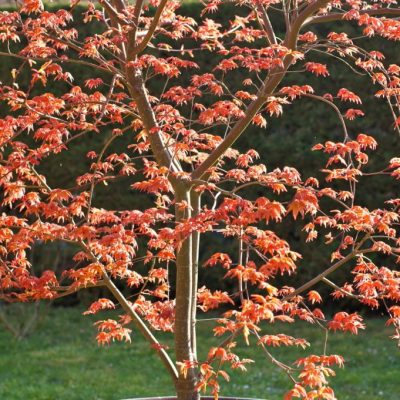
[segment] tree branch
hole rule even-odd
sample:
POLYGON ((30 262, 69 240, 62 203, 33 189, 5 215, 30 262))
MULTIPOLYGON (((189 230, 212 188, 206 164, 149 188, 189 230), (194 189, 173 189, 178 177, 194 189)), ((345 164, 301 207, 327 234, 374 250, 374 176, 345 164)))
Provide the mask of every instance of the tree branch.
MULTIPOLYGON (((108 275, 103 265, 102 268, 104 286, 108 288, 118 302, 124 310, 132 319, 138 329, 139 330, 157 353, 167 370, 175 384, 178 378, 178 372, 173 362, 168 354, 155 337, 134 309, 129 301, 125 297, 117 287, 108 275)), ((83 241, 78 243, 83 250, 88 254, 93 261, 97 263, 99 262, 97 258, 83 241)))
POLYGON ((131 47, 128 47, 128 53, 130 54, 133 50, 136 44, 137 33, 139 28, 140 13, 141 13, 143 6, 143 4, 144 0, 136 0, 134 9, 134 13, 132 23, 132 29, 129 33, 129 39, 128 41, 131 47))
POLYGON ((73 287, 69 286, 65 287, 61 286, 57 287, 52 287, 51 289, 53 290, 60 291, 60 293, 55 295, 52 299, 53 300, 64 297, 77 292, 83 289, 91 288, 96 287, 101 287, 105 286, 105 282, 101 280, 96 283, 90 284, 88 284, 82 287, 83 286, 77 286, 73 287))
POLYGON ((127 21, 122 18, 121 18, 120 14, 116 8, 106 0, 99 0, 99 2, 105 9, 110 18, 113 22, 113 23, 116 27, 119 24, 123 25, 127 25, 128 23, 127 21))
POLYGON ((128 301, 116 286, 113 281, 109 278, 108 274, 104 270, 104 277, 105 285, 110 291, 119 303, 124 310, 132 319, 136 326, 157 353, 166 368, 172 379, 175 384, 178 377, 178 372, 175 366, 167 352, 163 349, 158 341, 147 326, 145 324, 141 318, 136 312, 128 301))
POLYGON ((157 27, 160 19, 165 7, 168 2, 168 0, 161 0, 160 4, 159 5, 153 18, 149 28, 145 36, 139 45, 134 48, 129 52, 128 57, 131 60, 137 54, 141 53, 145 49, 152 38, 157 27))
MULTIPOLYGON (((201 163, 191 175, 191 179, 199 179, 203 178, 209 168, 215 165, 228 148, 236 141, 251 122, 253 118, 266 101, 267 99, 280 83, 286 74, 288 69, 294 60, 294 56, 290 53, 283 59, 283 65, 280 69, 274 70, 267 76, 262 87, 259 91, 256 98, 248 107, 245 112, 245 116, 241 119, 237 121, 220 145, 212 151, 206 160, 201 163)), ((314 13, 327 4, 330 0, 318 0, 308 6, 303 11, 293 22, 287 34, 283 45, 292 50, 296 49, 298 34, 304 21, 314 13)))
POLYGON ((358 295, 355 295, 343 289, 337 285, 333 282, 327 279, 328 278, 323 278, 321 281, 325 283, 333 288, 338 291, 339 291, 345 295, 354 299, 360 300, 359 299, 362 297, 358 295))
POLYGON ((345 138, 349 137, 346 124, 342 115, 338 107, 332 102, 325 98, 324 97, 308 93, 304 93, 303 96, 311 98, 325 103, 329 105, 336 113, 339 119, 342 126, 345 138))
MULTIPOLYGON (((116 8, 106 0, 99 0, 100 4, 104 7, 110 19, 112 27, 121 34, 122 30, 122 26, 129 24, 125 19, 121 17, 121 13, 122 9, 120 6, 116 8)), ((127 57, 127 50, 126 52, 125 42, 120 42, 119 47, 123 55, 125 61, 127 57)), ((124 63, 120 61, 121 69, 123 69, 124 63)))
POLYGON ((248 107, 243 118, 237 121, 225 138, 219 145, 219 146, 212 151, 205 161, 200 164, 191 175, 192 180, 202 179, 206 173, 208 169, 215 165, 228 148, 232 146, 235 141, 236 141, 251 122, 254 117, 265 102, 268 96, 263 94, 265 93, 272 92, 281 80, 280 74, 283 78, 283 73, 275 75, 275 79, 269 80, 259 92, 256 100, 253 101, 248 107))
MULTIPOLYGON (((169 169, 171 168, 173 172, 181 171, 182 169, 178 161, 174 158, 165 144, 161 132, 157 129, 157 123, 156 118, 148 97, 142 74, 140 70, 132 67, 127 67, 127 77, 129 85, 129 91, 136 104, 140 116, 142 120, 143 126, 147 132, 151 147, 157 162, 161 165, 169 169)), ((172 175, 170 178, 172 183, 175 183, 175 179, 172 175)))
MULTIPOLYGON (((192 292, 194 291, 193 278, 193 236, 192 235, 182 240, 176 254, 176 295, 175 318, 174 332, 175 346, 175 353, 177 362, 181 363, 185 361, 194 361, 193 343, 192 339, 193 329, 192 323, 193 311, 193 302, 196 302, 196 294, 192 292)), ((184 189, 178 188, 175 194, 175 201, 178 203, 186 200, 189 207, 182 209, 177 205, 175 207, 175 219, 178 224, 191 218, 191 202, 190 193, 184 189)), ((196 380, 196 373, 195 368, 190 368, 185 378, 181 373, 179 383, 184 386, 196 380)))
POLYGON ((275 45, 277 44, 277 41, 275 33, 272 25, 267 12, 263 5, 261 3, 257 3, 257 10, 261 15, 261 16, 263 23, 268 39, 269 43, 275 45))
MULTIPOLYGON (((303 24, 303 26, 320 23, 331 22, 335 21, 342 20, 345 13, 333 13, 329 14, 317 16, 308 18, 303 24)), ((360 15, 379 16, 400 16, 400 8, 393 9, 385 8, 384 9, 370 10, 364 10, 360 11, 360 15)))
MULTIPOLYGON (((193 354, 194 360, 197 361, 197 348, 196 333, 197 311, 197 302, 198 280, 199 257, 200 237, 200 232, 196 229, 192 234, 192 293, 193 299, 191 307, 191 343, 193 354)), ((201 193, 195 192, 193 189, 190 194, 192 211, 192 219, 199 215, 201 208, 201 193)))
POLYGON ((366 249, 364 250, 355 250, 350 253, 345 257, 337 262, 315 277, 297 289, 293 292, 286 296, 285 296, 283 300, 287 300, 302 293, 307 290, 321 281, 327 276, 335 271, 340 267, 356 256, 361 254, 365 254, 375 251, 371 249, 366 249))
POLYGON ((18 331, 14 327, 7 319, 6 315, 5 315, 1 309, 0 310, 0 323, 2 323, 5 329, 9 331, 14 337, 18 337, 19 335, 18 331))
MULTIPOLYGON (((84 50, 83 48, 70 41, 67 41, 48 34, 43 34, 43 36, 51 40, 65 45, 74 50, 81 56, 81 55, 84 50)), ((113 71, 112 72, 117 75, 122 75, 121 71, 109 63, 106 59, 102 59, 101 57, 93 56, 95 57, 91 57, 101 65, 104 65, 108 67, 109 72, 113 71)))
POLYGON ((93 68, 109 73, 114 74, 115 72, 109 69, 96 64, 91 63, 83 60, 69 59, 62 59, 54 57, 50 58, 39 58, 20 56, 22 55, 12 53, 4 52, 0 52, 0 56, 12 57, 15 58, 20 59, 24 61, 29 61, 31 60, 41 62, 52 61, 62 63, 72 63, 84 65, 93 68))
POLYGON ((284 45, 290 49, 295 50, 297 43, 298 35, 305 21, 309 18, 321 8, 325 6, 329 3, 329 0, 316 0, 305 8, 292 23, 287 33, 285 38, 284 45))

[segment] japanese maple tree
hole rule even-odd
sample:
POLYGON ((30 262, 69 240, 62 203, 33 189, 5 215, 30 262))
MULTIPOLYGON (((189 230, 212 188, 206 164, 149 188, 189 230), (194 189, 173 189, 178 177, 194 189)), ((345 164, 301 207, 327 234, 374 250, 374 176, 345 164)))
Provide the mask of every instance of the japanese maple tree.
POLYGON ((230 369, 244 369, 249 361, 235 354, 235 340, 240 337, 257 344, 271 362, 286 372, 294 385, 284 399, 335 399, 327 378, 335 373, 332 367, 343 365, 344 357, 327 353, 305 356, 289 366, 274 358, 269 348, 277 346, 309 346, 306 339, 271 333, 267 326, 275 321, 292 322, 303 319, 322 328, 356 333, 366 327, 358 313, 338 312, 329 320, 316 305, 323 300, 314 287, 322 282, 331 287, 334 298, 350 297, 371 308, 386 309, 395 339, 400 340, 400 275, 396 265, 400 260, 399 216, 400 198, 390 198, 377 209, 367 209, 357 195, 356 186, 378 174, 394 181, 400 179, 400 158, 388 159, 384 170, 372 171, 367 161, 380 139, 348 128, 348 121, 364 116, 361 97, 333 80, 331 93, 319 92, 318 85, 288 84, 301 75, 329 79, 331 63, 346 63, 350 74, 360 71, 371 77, 371 93, 386 101, 393 116, 387 127, 399 131, 400 65, 387 63, 381 49, 367 50, 359 37, 374 37, 395 42, 400 39, 400 11, 395 0, 360 1, 356 0, 234 0, 239 14, 232 20, 218 24, 213 18, 219 15, 220 0, 205 2, 197 21, 179 13, 179 0, 99 0, 99 4, 85 3, 84 23, 102 27, 98 33, 86 37, 72 26, 72 13, 78 1, 51 13, 39 0, 24 0, 18 10, 0 12, 1 62, 14 59, 19 66, 10 69, 11 81, 1 84, 0 173, 2 212, 0 219, 0 291, 2 300, 23 302, 60 297, 90 287, 107 287, 111 296, 94 301, 87 313, 119 307, 123 310, 119 320, 99 320, 97 341, 101 344, 130 339, 131 328, 141 332, 169 372, 179 400, 199 399, 202 389, 218 397, 220 379, 228 381, 230 369), (292 103, 307 100, 325 103, 328 112, 336 113, 343 140, 316 144, 312 150, 326 154, 325 179, 305 176, 289 165, 271 171, 261 162, 265 156, 252 149, 241 153, 232 146, 251 124, 259 127, 257 135, 265 135, 266 120, 280 116, 292 103), (301 257, 275 229, 282 220, 301 220, 310 246, 320 247, 319 234, 333 251, 328 267, 321 266, 320 273, 297 288, 279 284, 275 276, 294 274, 301 257), (104 146, 88 151, 89 169, 76 178, 74 187, 50 186, 52 172, 42 164, 92 132, 104 146), (29 247, 36 242, 66 241, 75 249, 74 264, 60 276, 49 270, 36 277, 30 268, 29 247), (112 195, 112 182, 122 176, 132 190, 145 193, 148 199, 132 209, 116 210, 96 207, 95 191, 107 184, 112 195), (222 307, 214 332, 222 342, 209 350, 205 360, 197 357, 196 330, 197 314, 222 307), (236 246, 235 254, 222 249, 199 266, 203 234, 221 235, 236 246), (198 276, 203 268, 218 268, 235 289, 230 293, 198 286, 198 276), (175 343, 170 353, 155 336, 158 330, 173 332, 175 343), (335 284, 330 275, 340 268, 348 270, 346 285, 335 284), (70 73, 73 65, 91 70, 91 78, 84 81, 70 73), (131 138, 128 148, 111 151, 114 140, 124 135, 131 138), (349 23, 358 28, 358 38, 352 38, 342 30, 349 23), (197 54, 209 56, 209 64, 198 67, 197 54), (230 78, 239 71, 247 76, 242 82, 230 78), (262 197, 248 190, 257 185, 262 197))

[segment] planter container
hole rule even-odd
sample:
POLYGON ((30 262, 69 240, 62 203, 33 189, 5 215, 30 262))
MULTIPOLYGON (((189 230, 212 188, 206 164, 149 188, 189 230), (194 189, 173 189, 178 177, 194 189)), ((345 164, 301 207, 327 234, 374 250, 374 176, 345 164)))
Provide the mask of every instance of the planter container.
MULTIPOLYGON (((155 397, 141 398, 137 398, 123 399, 126 400, 176 400, 176 396, 167 396, 163 397, 155 397)), ((233 397, 219 397, 219 400, 266 400, 264 399, 249 398, 233 397)), ((213 400, 214 398, 215 397, 209 396, 201 396, 201 400, 213 400)))

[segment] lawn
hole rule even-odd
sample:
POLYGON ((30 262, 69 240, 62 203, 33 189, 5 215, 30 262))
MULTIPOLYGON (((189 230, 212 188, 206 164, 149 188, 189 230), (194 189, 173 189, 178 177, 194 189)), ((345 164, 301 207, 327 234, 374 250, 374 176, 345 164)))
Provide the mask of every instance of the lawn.
MULTIPOLYGON (((6 332, 0 329, 0 400, 118 400, 134 397, 171 394, 173 391, 168 378, 156 358, 138 334, 134 332, 131 344, 114 344, 108 347, 98 347, 94 339, 96 332, 92 324, 95 319, 81 316, 82 309, 74 308, 53 308, 43 326, 30 337, 22 341, 16 341, 6 332)), ((388 338, 393 331, 384 325, 384 320, 369 319, 367 332, 356 336, 337 334, 330 334, 328 352, 332 354, 346 354, 346 367, 337 371, 333 386, 339 400, 373 400, 377 399, 396 400, 400 399, 400 350, 394 341, 388 338)), ((271 400, 279 400, 290 385, 286 375, 274 367, 255 346, 248 347, 238 342, 241 355, 255 360, 246 373, 233 374, 229 388, 223 387, 223 395, 251 396, 271 400)), ((279 349, 272 352, 283 361, 291 362, 302 355, 322 352, 324 336, 317 327, 301 324, 289 326, 272 326, 267 328, 273 332, 283 329, 292 336, 308 338, 314 347, 310 350, 279 349)), ((217 341, 210 334, 211 322, 201 322, 200 327, 200 339, 203 351, 217 341)))

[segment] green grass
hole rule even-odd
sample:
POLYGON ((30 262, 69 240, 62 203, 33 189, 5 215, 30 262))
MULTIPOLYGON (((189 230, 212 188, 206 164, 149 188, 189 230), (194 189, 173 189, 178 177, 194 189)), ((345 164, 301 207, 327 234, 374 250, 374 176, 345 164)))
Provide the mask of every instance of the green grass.
MULTIPOLYGON (((172 394, 173 389, 158 360, 139 335, 134 331, 131 344, 114 344, 108 347, 98 347, 94 339, 96 332, 92 324, 95 319, 81 316, 81 309, 53 308, 43 326, 30 337, 22 341, 16 341, 6 332, 0 329, 0 400, 117 400, 132 397, 172 394)), ((398 400, 400 396, 400 351, 394 342, 388 338, 392 333, 391 329, 384 326, 384 320, 372 319, 367 321, 368 331, 357 336, 330 334, 328 352, 332 354, 344 354, 347 360, 345 368, 337 370, 337 376, 331 380, 338 399, 347 400, 398 400)), ((230 385, 223 386, 223 395, 251 396, 271 400, 279 399, 291 387, 286 375, 272 366, 257 347, 238 343, 239 352, 242 356, 255 359, 256 363, 250 366, 247 373, 232 373, 230 385)), ((283 330, 297 337, 307 337, 312 344, 311 350, 278 349, 272 352, 282 361, 290 362, 305 354, 321 354, 324 338, 319 328, 303 324, 267 327, 271 331, 283 330)), ((200 326, 199 338, 202 352, 217 341, 210 334, 211 322, 202 322, 200 326)))

